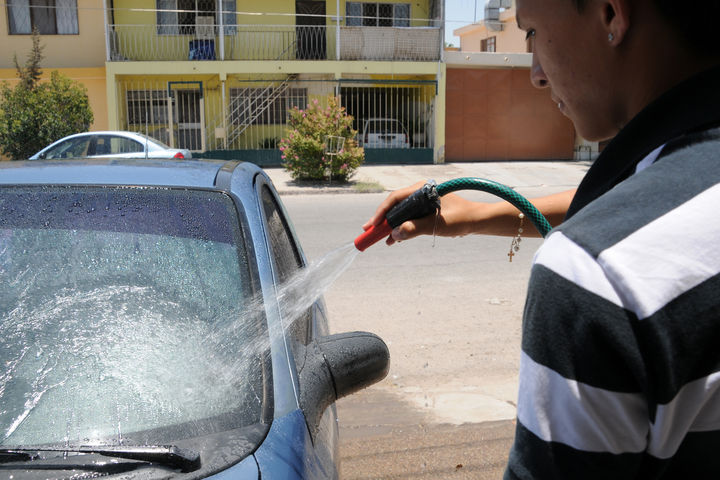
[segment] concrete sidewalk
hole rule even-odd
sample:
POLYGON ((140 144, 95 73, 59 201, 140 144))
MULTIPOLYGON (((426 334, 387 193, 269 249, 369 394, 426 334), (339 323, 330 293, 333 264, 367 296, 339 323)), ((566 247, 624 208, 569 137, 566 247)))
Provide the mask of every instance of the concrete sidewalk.
POLYGON ((302 183, 294 182, 288 173, 282 167, 265 169, 281 195, 343 193, 364 193, 394 190, 411 185, 419 181, 432 179, 439 183, 459 177, 477 177, 490 179, 514 188, 521 188, 565 185, 569 188, 575 187, 578 183, 568 182, 568 178, 581 179, 591 164, 586 161, 508 161, 500 162, 450 163, 432 165, 375 165, 361 166, 348 184, 344 185, 332 184, 328 182, 302 183))

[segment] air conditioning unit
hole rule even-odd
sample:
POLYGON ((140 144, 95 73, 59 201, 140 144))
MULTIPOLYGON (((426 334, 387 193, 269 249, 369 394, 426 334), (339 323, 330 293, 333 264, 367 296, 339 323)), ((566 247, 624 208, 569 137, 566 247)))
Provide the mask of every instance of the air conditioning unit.
POLYGON ((196 38, 201 39, 214 39, 215 35, 214 28, 214 16, 210 15, 199 15, 196 17, 195 34, 196 38))

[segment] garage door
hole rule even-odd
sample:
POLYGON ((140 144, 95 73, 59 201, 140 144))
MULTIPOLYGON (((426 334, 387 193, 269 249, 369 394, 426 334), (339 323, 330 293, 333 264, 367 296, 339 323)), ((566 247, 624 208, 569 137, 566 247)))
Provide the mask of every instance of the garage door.
POLYGON ((446 161, 457 161, 563 159, 572 159, 575 141, 575 131, 571 122, 559 112, 556 105, 551 101, 549 89, 540 90, 530 84, 529 69, 523 68, 508 69, 447 69, 446 122, 446 161))

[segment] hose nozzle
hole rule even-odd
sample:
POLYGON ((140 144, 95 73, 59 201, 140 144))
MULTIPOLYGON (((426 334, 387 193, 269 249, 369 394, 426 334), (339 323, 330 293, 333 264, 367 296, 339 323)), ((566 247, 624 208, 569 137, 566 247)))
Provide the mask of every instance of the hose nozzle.
POLYGON ((435 181, 430 181, 422 187, 414 192, 408 197, 396 205, 387 213, 384 221, 380 224, 372 227, 356 238, 354 244, 359 251, 363 251, 367 248, 383 238, 387 237, 391 233, 393 229, 406 221, 424 217, 436 212, 440 205, 440 198, 435 181))

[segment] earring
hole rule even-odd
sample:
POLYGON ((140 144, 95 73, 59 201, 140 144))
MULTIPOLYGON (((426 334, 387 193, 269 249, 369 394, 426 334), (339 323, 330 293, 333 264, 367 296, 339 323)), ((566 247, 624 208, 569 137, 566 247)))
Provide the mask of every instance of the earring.
POLYGON ((611 33, 609 33, 608 36, 608 42, 612 42, 614 39, 614 35, 611 33))

